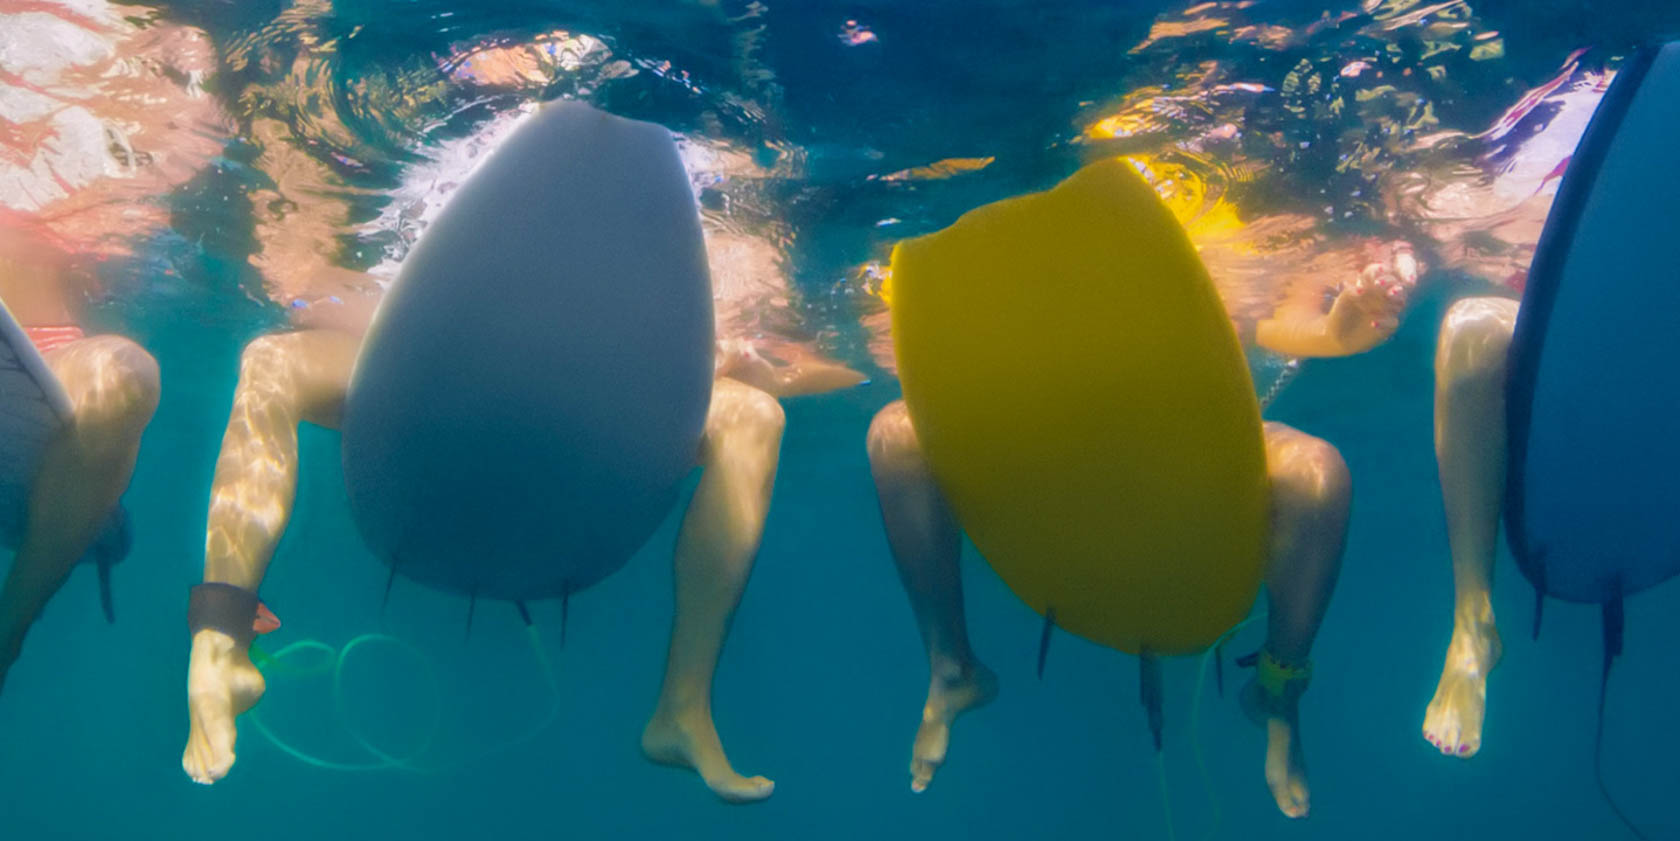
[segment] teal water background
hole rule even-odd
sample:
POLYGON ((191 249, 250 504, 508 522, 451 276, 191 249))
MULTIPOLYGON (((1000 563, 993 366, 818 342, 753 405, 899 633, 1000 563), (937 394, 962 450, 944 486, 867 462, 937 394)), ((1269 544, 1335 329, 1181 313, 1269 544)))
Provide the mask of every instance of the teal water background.
MULTIPOLYGON (((669 630, 672 517, 620 574, 573 600, 565 648, 555 603, 532 610, 559 677, 558 720, 536 737, 443 772, 329 772, 295 762, 244 725, 234 772, 215 787, 194 786, 178 768, 186 731, 184 594, 201 572, 206 495, 243 341, 282 322, 276 308, 251 299, 246 234, 220 214, 236 176, 211 170, 180 193, 174 230, 113 271, 151 278, 158 264, 177 273, 96 311, 98 324, 134 337, 158 356, 166 390, 126 500, 136 524, 134 552, 117 571, 118 625, 99 621, 93 575, 80 570, 45 612, 0 698, 0 839, 681 838, 755 839, 1168 837, 1133 660, 1066 635, 1056 637, 1044 680, 1032 677, 1040 623, 967 548, 964 562, 970 628, 978 654, 1003 680, 998 701, 957 723, 948 764, 925 795, 911 795, 905 766, 928 678, 919 640, 885 545, 862 444, 869 417, 898 393, 890 376, 840 394, 786 400, 788 423, 771 522, 717 676, 716 721, 737 769, 778 781, 766 804, 723 806, 691 774, 648 765, 636 742, 656 694, 669 630)), ((1239 672, 1226 665, 1226 697, 1204 691, 1199 735, 1213 794, 1204 791, 1189 744, 1196 660, 1169 663, 1165 768, 1177 837, 1312 839, 1389 838, 1576 839, 1625 837, 1594 789, 1591 752, 1600 655, 1597 609, 1549 603, 1541 639, 1528 639, 1533 594, 1501 549, 1494 600, 1506 656, 1492 677, 1484 747, 1470 762, 1442 757, 1418 735, 1450 632, 1451 579, 1431 443, 1431 351, 1445 304, 1477 288, 1464 278, 1427 279, 1395 339, 1362 357, 1311 362, 1267 414, 1338 444, 1355 476, 1355 505, 1343 574, 1315 651, 1315 678, 1302 709, 1314 808, 1303 823, 1278 816, 1261 776, 1264 741, 1234 704, 1239 672)), ((985 154, 1039 148, 1031 94, 1058 72, 1081 81, 1129 41, 1076 38, 1083 6, 1058 17, 967 7, 944 17, 888 5, 810 6, 783 17, 768 39, 799 142, 884 147, 888 163, 950 156, 957 125, 979 134, 985 154), (886 42, 914 31, 921 60, 891 65, 873 82, 820 59, 838 21, 868 19, 886 42), (863 113, 922 113, 890 104, 939 96, 953 106, 866 126, 863 113), (1010 88, 1045 60, 1039 83, 1010 88)), ((334 433, 306 427, 297 512, 262 592, 286 624, 265 646, 311 637, 336 645, 375 630, 412 642, 442 678, 439 757, 470 757, 513 737, 544 715, 551 698, 511 606, 483 603, 465 637, 466 602, 398 580, 389 608, 379 609, 387 572, 362 546, 346 509, 334 433)), ((1654 837, 1674 837, 1680 693, 1680 590, 1670 583, 1628 601, 1628 646, 1613 675, 1605 732, 1605 777, 1627 810, 1654 837)), ((348 666, 344 711, 372 740, 400 751, 426 729, 433 687, 403 650, 370 647, 348 666)), ((367 760, 336 721, 325 680, 271 675, 263 716, 297 746, 344 761, 367 760)), ((943 192, 927 218, 949 217, 981 194, 1006 195, 1055 178, 1066 160, 1048 153, 973 186, 943 192)), ((1507 41, 1530 31, 1535 68, 1555 66, 1564 13, 1540 20, 1507 8, 1507 41)), ((666 47, 684 42, 652 10, 631 6, 586 14, 666 47)), ((168 10, 214 30, 236 11, 217 6, 168 10)), ((536 13, 562 18, 579 10, 503 8, 481 21, 486 29, 536 13)), ((1153 8, 1108 9, 1116 28, 1135 36, 1153 8)), ((839 261, 811 259, 802 283, 820 284, 839 261)), ((814 246, 869 258, 840 234, 814 246)), ((342 13, 376 19, 392 7, 371 5, 342 13)), ((703 42, 684 51, 701 68, 709 55, 703 42)), ((1667 434, 1659 421, 1630 435, 1667 434)))

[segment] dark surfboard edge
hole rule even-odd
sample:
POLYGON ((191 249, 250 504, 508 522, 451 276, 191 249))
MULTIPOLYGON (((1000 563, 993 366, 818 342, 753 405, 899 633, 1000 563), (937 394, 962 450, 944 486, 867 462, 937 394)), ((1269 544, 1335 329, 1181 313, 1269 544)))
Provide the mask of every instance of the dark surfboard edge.
POLYGON ((1666 44, 1654 43, 1638 49, 1616 76, 1590 120, 1567 168, 1539 239, 1526 284, 1508 356, 1506 410, 1508 461, 1504 512, 1507 537, 1511 552, 1524 576, 1535 586, 1540 598, 1547 597, 1544 548, 1528 544, 1524 518, 1526 467, 1532 405, 1544 339, 1567 259, 1586 204, 1617 132, 1649 71, 1666 44))

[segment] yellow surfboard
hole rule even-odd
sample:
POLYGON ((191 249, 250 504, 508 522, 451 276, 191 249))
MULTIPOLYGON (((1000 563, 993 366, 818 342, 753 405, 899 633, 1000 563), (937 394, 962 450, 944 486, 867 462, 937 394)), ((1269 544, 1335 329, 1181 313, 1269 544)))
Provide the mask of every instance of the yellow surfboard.
POLYGON ((891 300, 895 348, 907 408, 933 472, 972 541, 1016 594, 1041 615, 1052 608, 1057 626, 1128 653, 1183 654, 1202 650, 1246 615, 1258 590, 1268 529, 1268 489, 1259 409, 1241 347, 1210 279, 1181 227, 1142 178, 1123 160, 1107 160, 1084 168, 1050 191, 998 202, 969 212, 946 230, 900 243, 893 252, 891 300))

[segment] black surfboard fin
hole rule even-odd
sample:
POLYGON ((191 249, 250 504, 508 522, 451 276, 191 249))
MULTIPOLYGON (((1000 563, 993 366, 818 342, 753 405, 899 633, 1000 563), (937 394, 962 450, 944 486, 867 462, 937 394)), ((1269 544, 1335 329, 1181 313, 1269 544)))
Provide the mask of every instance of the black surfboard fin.
POLYGON ((1648 838, 1632 821, 1610 794, 1602 773, 1603 738, 1608 681, 1614 660, 1623 650, 1625 624, 1622 595, 1618 584, 1613 598, 1602 606, 1603 656, 1594 747, 1594 776, 1602 798, 1617 817, 1635 837, 1643 840, 1648 838))
POLYGON ((525 626, 529 627, 533 625, 532 618, 524 601, 515 601, 514 603, 518 611, 525 626))
POLYGON ((1163 704, 1162 677, 1159 659, 1146 649, 1139 654, 1140 672, 1140 699, 1146 711, 1149 728, 1156 753, 1160 753, 1163 745, 1163 704))
POLYGON ((1038 650, 1037 669, 1037 678, 1042 679, 1044 673, 1048 651, 1055 625, 1055 615, 1053 607, 1047 606, 1038 650))
POLYGON ((110 624, 115 624, 114 599, 112 588, 111 571, 113 563, 103 557, 96 565, 100 599, 102 610, 106 621, 110 624))
POLYGON ((383 594, 380 610, 382 617, 388 605, 397 575, 399 566, 399 560, 397 556, 393 555, 390 561, 390 570, 383 594))
POLYGON ((112 581, 112 568, 129 554, 133 542, 127 511, 119 506, 111 514, 102 530, 83 556, 82 560, 92 562, 96 570, 101 608, 107 623, 115 623, 114 599, 112 581))
POLYGON ((1226 641, 1222 638, 1216 645, 1214 649, 1214 672, 1216 680, 1216 689, 1219 697, 1224 698, 1223 681, 1223 654, 1226 641))
POLYGON ((571 592, 571 588, 569 582, 562 584, 561 609, 561 630, 560 641, 562 649, 566 647, 567 631, 569 620, 569 599, 571 592))

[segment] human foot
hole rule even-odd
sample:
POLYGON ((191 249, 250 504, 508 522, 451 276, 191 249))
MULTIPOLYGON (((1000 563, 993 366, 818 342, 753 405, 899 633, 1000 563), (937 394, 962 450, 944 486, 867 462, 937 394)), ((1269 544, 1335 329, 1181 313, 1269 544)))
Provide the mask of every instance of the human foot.
POLYGON ((656 763, 696 770, 710 789, 723 800, 733 803, 751 803, 770 797, 774 789, 774 782, 762 776, 746 777, 735 772, 725 755, 709 711, 705 709, 667 710, 662 704, 647 724, 642 735, 642 748, 645 755, 656 763))
POLYGON ((919 728, 915 738, 910 766, 912 792, 925 791, 935 773, 945 760, 952 722, 962 713, 990 702, 997 694, 997 679, 990 670, 976 662, 971 662, 965 666, 936 671, 931 681, 919 728))
POLYGON ((1241 699, 1244 709, 1252 720, 1266 729, 1268 742, 1265 764, 1265 778, 1280 811, 1289 818, 1302 818, 1308 815, 1310 796, 1298 717, 1298 700, 1305 686, 1304 681, 1289 682, 1280 696, 1272 696, 1262 688, 1257 678, 1251 680, 1242 691, 1241 699))
POLYGON ((198 632, 193 638, 188 679, 190 732, 183 758, 183 770, 196 782, 207 785, 225 777, 235 760, 236 717, 254 705, 264 692, 265 684, 261 674, 250 661, 248 650, 223 632, 205 629, 198 632))
POLYGON ((1424 738, 1446 755, 1468 758, 1479 752, 1485 710, 1487 673, 1500 661, 1502 650, 1500 638, 1492 622, 1455 626, 1436 693, 1427 708, 1423 731, 1424 738))

